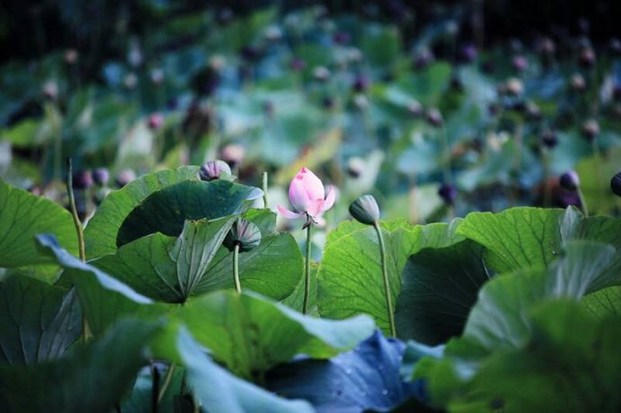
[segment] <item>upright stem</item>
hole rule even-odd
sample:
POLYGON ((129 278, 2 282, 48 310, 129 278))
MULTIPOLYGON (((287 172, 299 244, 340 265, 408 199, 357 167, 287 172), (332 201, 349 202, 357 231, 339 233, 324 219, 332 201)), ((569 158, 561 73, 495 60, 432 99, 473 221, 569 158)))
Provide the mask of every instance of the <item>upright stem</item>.
POLYGON ((382 269, 383 281, 388 318, 390 327, 390 333, 392 337, 396 337, 396 329, 391 295, 391 291, 389 281, 386 260, 386 255, 384 239, 378 222, 375 222, 373 225, 377 233, 380 247, 381 265, 382 269))
POLYGON ((239 276, 239 251, 240 247, 239 243, 236 242, 234 246, 233 257, 233 262, 234 280, 235 288, 236 292, 241 294, 241 286, 239 276))
POLYGON ((72 175, 73 177, 72 167, 72 163, 71 158, 67 158, 67 189, 69 200, 70 208, 73 219, 74 225, 77 233, 79 250, 79 257, 81 261, 85 262, 85 245, 84 241, 83 228, 80 220, 78 216, 74 197, 72 175))
POLYGON ((583 192, 580 186, 578 186, 577 189, 577 193, 579 198, 583 213, 585 217, 588 217, 589 215, 587 204, 583 194, 583 192))
POLYGON ((267 172, 263 172, 262 179, 263 198, 264 204, 264 208, 268 208, 268 200, 267 196, 268 182, 268 174, 267 172))
POLYGON ((303 315, 308 313, 309 300, 310 292, 310 272, 311 250, 311 243, 312 227, 313 225, 311 221, 307 226, 306 250, 305 271, 304 289, 303 306, 303 315))
POLYGON ((176 364, 175 363, 171 363, 171 364, 167 370, 167 371, 161 386, 159 390, 158 397, 158 402, 162 400, 172 380, 173 375, 176 368, 176 364))

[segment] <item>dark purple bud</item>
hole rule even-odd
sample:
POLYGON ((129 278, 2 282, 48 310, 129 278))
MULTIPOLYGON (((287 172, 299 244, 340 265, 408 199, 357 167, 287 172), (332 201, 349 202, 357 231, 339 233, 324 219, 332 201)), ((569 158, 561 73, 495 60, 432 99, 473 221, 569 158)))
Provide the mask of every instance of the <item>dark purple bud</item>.
POLYGON ((354 91, 358 93, 363 93, 367 91, 369 87, 370 83, 369 79, 365 76, 361 75, 357 76, 352 86, 354 91))
POLYGON ((90 188, 93 184, 93 180, 91 172, 87 170, 79 170, 74 172, 72 178, 72 183, 73 189, 80 190, 90 188))
POLYGON ((552 148, 556 147, 558 143, 558 139, 557 135, 554 131, 550 130, 546 130, 541 134, 540 138, 543 146, 551 149, 552 148))
POLYGON ((474 45, 471 44, 463 46, 460 52, 460 57, 462 61, 466 63, 470 63, 472 62, 477 58, 478 54, 477 48, 474 45))
POLYGON ((100 167, 93 170, 92 174, 92 178, 95 184, 102 186, 106 186, 108 184, 110 177, 108 169, 104 167, 100 167))
POLYGON ((334 43, 341 45, 345 45, 349 43, 351 39, 351 37, 348 32, 339 31, 334 34, 333 39, 334 43))
POLYGON ((163 126, 164 122, 164 118, 161 114, 157 113, 154 113, 149 116, 147 124, 149 128, 150 129, 154 131, 158 130, 163 126))
POLYGON ((220 178, 222 174, 232 175, 231 169, 227 163, 221 160, 213 160, 205 163, 200 167, 199 174, 200 179, 204 181, 211 181, 220 178))
POLYGON ((571 191, 575 191, 579 187, 580 183, 579 176, 575 171, 571 170, 562 174, 559 179, 559 183, 562 188, 571 191))
POLYGON ((300 71, 304 69, 305 67, 305 62, 303 59, 299 58, 296 57, 291 60, 290 65, 291 69, 295 71, 300 71))
POLYGON ((457 190, 453 185, 444 183, 440 187, 438 191, 438 194, 443 200, 447 205, 453 205, 457 197, 457 190))
POLYGON ((521 72, 525 71, 528 67, 528 61, 525 57, 521 55, 518 55, 513 57, 512 61, 512 65, 515 70, 519 72, 521 72))
POLYGON ((621 197, 621 171, 620 171, 612 177, 610 182, 610 186, 613 193, 618 196, 621 197))

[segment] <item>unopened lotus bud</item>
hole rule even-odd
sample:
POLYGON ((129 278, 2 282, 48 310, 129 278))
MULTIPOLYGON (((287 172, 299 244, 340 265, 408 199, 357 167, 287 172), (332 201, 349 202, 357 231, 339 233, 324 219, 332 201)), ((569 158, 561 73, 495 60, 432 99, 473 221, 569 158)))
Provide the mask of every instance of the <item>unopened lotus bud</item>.
POLYGON ((414 117, 418 117, 422 115, 423 113, 423 107, 420 102, 416 101, 412 101, 407 105, 407 109, 408 113, 414 117))
POLYGON ((237 244, 239 247, 239 251, 244 252, 249 251, 257 247, 261 241, 261 233, 257 225, 252 222, 245 219, 238 219, 233 225, 225 238, 224 243, 225 247, 232 251, 237 244))
POLYGON ((442 115, 439 110, 435 108, 432 108, 426 111, 425 117, 426 121, 431 125, 435 127, 440 127, 443 123, 443 119, 442 115))
POLYGON ((150 76, 152 82, 157 86, 162 84, 164 80, 164 71, 160 68, 156 68, 151 71, 150 76))
POLYGON ((508 79, 505 85, 506 89, 506 91, 509 95, 518 96, 522 94, 524 89, 523 84, 521 80, 516 78, 512 78, 508 79))
POLYGON ((330 76, 330 72, 326 67, 322 66, 318 66, 313 69, 313 76, 316 80, 324 82, 328 80, 330 76))
POLYGON ((92 174, 92 178, 95 184, 99 185, 100 186, 106 186, 108 183, 110 178, 108 169, 104 167, 100 167, 93 170, 92 174))
POLYGON ((304 69, 306 65, 304 60, 296 57, 291 60, 290 64, 289 64, 291 69, 295 71, 300 71, 304 69))
POLYGON ((369 87, 370 83, 369 79, 365 76, 357 76, 352 86, 354 91, 359 93, 363 93, 367 91, 369 87))
POLYGON ((528 61, 525 57, 521 55, 518 55, 513 57, 512 61, 512 65, 515 70, 519 72, 521 72, 525 71, 528 67, 528 61))
POLYGON ((164 122, 164 118, 161 114, 157 113, 154 113, 149 116, 147 123, 148 126, 150 130, 156 131, 160 129, 163 126, 164 122))
POLYGON ((538 45, 538 51, 543 54, 546 55, 552 55, 556 52, 556 47, 554 42, 551 38, 547 37, 542 39, 538 45))
POLYGON ((610 184, 611 189, 614 194, 620 197, 621 197, 621 171, 620 171, 614 175, 611 179, 610 184))
POLYGON ((353 218, 362 223, 368 225, 374 225, 380 220, 380 211, 376 199, 371 195, 362 195, 355 200, 349 207, 349 211, 353 218))
POLYGON ((358 178, 363 172, 366 167, 366 162, 362 158, 358 157, 353 157, 348 160, 347 167, 347 172, 350 177, 354 178, 358 178))
POLYGON ((223 147, 220 151, 220 158, 228 164, 233 167, 238 165, 244 161, 246 151, 243 145, 239 144, 235 144, 231 143, 223 147))
POLYGON ((583 92, 586 88, 586 82, 584 78, 581 74, 575 74, 571 77, 570 81, 570 85, 572 89, 578 92, 583 92))
POLYGON ((453 205, 457 197, 457 190, 453 185, 444 183, 446 184, 441 185, 438 191, 438 194, 443 200, 447 205, 453 205))
POLYGON ((205 163, 200 167, 199 174, 200 179, 204 181, 210 181, 218 179, 224 174, 228 175, 232 174, 231 170, 228 164, 221 160, 213 160, 205 163))
POLYGON ((551 130, 545 130, 541 135, 541 141, 543 145, 544 146, 548 148, 554 148, 558 144, 558 140, 557 136, 555 132, 551 130))
POLYGON ((575 171, 571 170, 562 174, 559 179, 559 185, 563 188, 570 191, 574 191, 578 188, 580 184, 580 180, 578 175, 575 171))
POLYGON ((460 53, 462 61, 469 63, 473 61, 477 58, 478 54, 477 48, 473 45, 471 44, 465 46, 461 49, 461 53, 460 53))
POLYGON ((57 99, 57 98, 59 94, 59 88, 57 82, 53 81, 54 80, 49 80, 43 84, 42 89, 43 95, 48 99, 53 100, 57 99))
POLYGON ((428 48, 423 48, 416 53, 413 59, 413 65, 415 69, 422 69, 428 66, 434 62, 435 58, 432 52, 428 48))
POLYGON ((65 62, 69 65, 71 65, 75 64, 78 60, 79 55, 76 49, 67 49, 64 54, 64 58, 65 62))
POLYGON ((346 32, 340 31, 336 33, 335 33, 333 37, 333 41, 337 44, 342 45, 344 45, 350 42, 351 38, 350 34, 346 32))
POLYGON ((594 65, 596 60, 596 56, 594 50, 590 47, 585 47, 581 49, 579 57, 579 61, 580 65, 586 68, 590 68, 594 65))
POLYGON ((137 86, 138 80, 137 75, 133 73, 129 73, 124 77, 123 81, 124 85, 127 89, 133 89, 137 86))
POLYGON ((90 188, 93 184, 93 180, 91 172, 87 170, 81 170, 73 173, 72 179, 72 183, 73 189, 80 190, 90 188))
POLYGON ((119 173, 116 178, 116 182, 119 187, 122 187, 128 184, 132 181, 136 179, 136 174, 133 170, 129 169, 125 169, 120 172, 119 173))
POLYGON ((588 119, 590 120, 585 121, 583 125, 582 126, 582 133, 585 138, 590 141, 594 140, 600 132, 600 128, 598 122, 592 119, 588 119))

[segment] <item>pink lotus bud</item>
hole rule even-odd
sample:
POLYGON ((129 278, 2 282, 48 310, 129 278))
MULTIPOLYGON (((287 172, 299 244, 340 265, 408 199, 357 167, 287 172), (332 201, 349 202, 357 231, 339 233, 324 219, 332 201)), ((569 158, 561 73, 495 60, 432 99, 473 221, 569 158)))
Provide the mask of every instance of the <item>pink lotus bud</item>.
POLYGON ((333 187, 328 187, 327 194, 321 180, 311 171, 304 166, 296 175, 291 182, 289 189, 289 199, 294 209, 294 212, 278 205, 278 210, 284 216, 291 219, 300 218, 306 216, 308 221, 317 222, 325 211, 332 207, 335 201, 335 192, 333 187))
POLYGON ((158 113, 154 113, 149 116, 148 121, 148 127, 152 130, 158 130, 163 126, 164 122, 164 117, 160 114, 158 113))

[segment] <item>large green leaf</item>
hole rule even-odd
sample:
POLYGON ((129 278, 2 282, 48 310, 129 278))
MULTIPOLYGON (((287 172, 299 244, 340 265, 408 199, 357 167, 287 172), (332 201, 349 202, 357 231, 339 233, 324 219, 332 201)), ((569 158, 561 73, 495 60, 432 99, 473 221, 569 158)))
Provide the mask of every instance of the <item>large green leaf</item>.
POLYGON ((409 257, 402 276, 403 282, 401 294, 399 295, 395 315, 399 337, 433 345, 443 343, 451 337, 461 335, 470 310, 477 300, 478 291, 486 280, 490 277, 482 259, 484 248, 470 240, 465 240, 444 248, 426 248, 409 257))
POLYGON ((142 176, 119 190, 111 192, 98 207, 95 213, 89 222, 85 230, 86 253, 90 259, 113 253, 117 250, 116 240, 118 231, 126 217, 144 200, 153 193, 176 183, 196 178, 199 168, 195 166, 179 168, 175 170, 165 170, 142 176))
MULTIPOLYGON (((610 277, 608 269, 613 262, 615 249, 609 245, 585 241, 574 241, 566 244, 563 257, 547 270, 541 269, 531 269, 496 277, 484 286, 480 293, 478 301, 471 311, 463 335, 474 338, 484 347, 490 351, 509 348, 518 348, 524 344, 530 330, 530 326, 523 315, 535 304, 547 298, 569 298, 578 300, 584 296, 592 284, 611 284, 616 282, 612 279, 602 281, 602 277, 610 277)), ((618 274, 616 283, 620 283, 618 274)))
POLYGON ((82 347, 77 348, 63 359, 27 366, 0 366, 0 404, 6 413, 19 412, 61 412, 65 413, 80 412, 107 413, 111 411, 130 387, 139 368, 146 363, 146 346, 157 331, 157 324, 133 320, 124 320, 109 330, 106 335, 82 347))
POLYGON ((14 267, 37 264, 47 263, 51 261, 49 257, 42 255, 37 251, 34 239, 35 235, 41 233, 53 233, 61 245, 73 254, 77 254, 77 236, 71 214, 60 206, 48 199, 31 194, 23 190, 10 186, 0 179, 0 267, 14 267))
POLYGON ((563 216, 562 210, 521 207, 517 207, 495 214, 488 212, 476 212, 468 214, 457 230, 458 234, 475 241, 484 246, 488 249, 485 258, 489 267, 498 272, 506 272, 529 267, 537 267, 546 268, 560 251, 561 245, 560 222, 563 216))
POLYGON ((58 264, 64 268, 62 280, 76 286, 81 305, 92 333, 96 336, 102 335, 108 327, 112 325, 118 320, 129 315, 136 316, 155 317, 164 311, 163 306, 151 305, 152 301, 148 298, 136 292, 132 288, 101 270, 70 255, 55 242, 54 238, 46 235, 38 235, 37 239, 43 251, 57 260, 58 264))
MULTIPOLYGON (((385 332, 389 332, 389 322, 387 314, 380 260, 379 242, 374 228, 354 222, 344 222, 331 232, 328 238, 317 277, 318 287, 318 305, 320 313, 326 317, 340 319, 363 313, 373 316, 380 328, 385 332)), ((393 303, 395 303, 401 290, 401 274, 408 256, 425 247, 449 245, 459 238, 454 233, 454 229, 460 221, 456 221, 451 224, 434 224, 423 227, 412 225, 404 221, 390 221, 381 224, 386 243, 387 255, 386 259, 393 303)))
POLYGON ((239 378, 229 372, 212 361, 193 338, 187 330, 183 329, 178 334, 177 345, 178 351, 187 369, 187 381, 205 410, 214 413, 248 413, 261 411, 279 413, 310 413, 315 411, 311 405, 304 401, 298 400, 288 400, 280 398, 272 393, 239 378))
POLYGON ((400 31, 394 26, 379 26, 371 25, 367 30, 361 44, 361 49, 366 57, 373 65, 380 66, 387 66, 394 65, 397 61, 401 46, 400 31))
POLYGON ((175 318, 183 322, 201 344, 209 348, 213 357, 234 373, 247 379, 257 379, 263 372, 279 363, 290 361, 297 353, 319 358, 327 358, 351 348, 372 334, 375 327, 373 322, 368 316, 358 316, 351 319, 339 321, 315 318, 298 313, 283 305, 251 292, 238 293, 228 290, 223 290, 210 293, 190 301, 175 314, 175 318))
POLYGON ((0 282, 0 357, 0 362, 12 364, 30 364, 62 357, 71 344, 79 337, 81 330, 81 309, 74 290, 67 291, 32 278, 21 276, 13 276, 0 282))
POLYGON ((232 217, 210 221, 206 219, 195 221, 186 221, 182 232, 178 238, 171 237, 158 233, 143 237, 123 246, 113 255, 108 255, 96 260, 93 264, 107 272, 115 272, 121 281, 150 297, 164 302, 184 302, 190 296, 197 293, 197 287, 208 274, 207 269, 222 243, 234 220, 232 217))
POLYGON ((618 390, 621 383, 618 367, 621 363, 621 354, 618 350, 618 344, 621 339, 621 319, 618 315, 597 319, 575 303, 562 301, 555 301, 542 304, 524 314, 531 326, 531 331, 523 348, 496 355, 486 362, 471 382, 465 387, 460 396, 449 405, 450 411, 461 412, 495 412, 499 411, 514 412, 618 412, 621 407, 621 394, 618 390))
POLYGON ((257 188, 242 185, 223 180, 217 180, 209 182, 198 180, 187 180, 169 186, 150 195, 131 211, 123 221, 118 231, 116 243, 119 247, 146 235, 159 232, 169 236, 178 236, 183 229, 185 220, 213 219, 243 212, 244 206, 248 207, 246 201, 257 199, 262 195, 262 191, 257 188))

